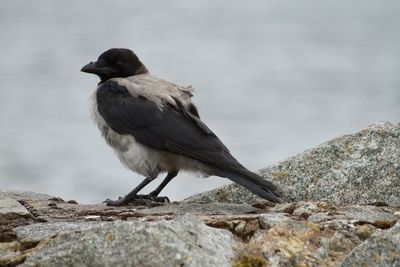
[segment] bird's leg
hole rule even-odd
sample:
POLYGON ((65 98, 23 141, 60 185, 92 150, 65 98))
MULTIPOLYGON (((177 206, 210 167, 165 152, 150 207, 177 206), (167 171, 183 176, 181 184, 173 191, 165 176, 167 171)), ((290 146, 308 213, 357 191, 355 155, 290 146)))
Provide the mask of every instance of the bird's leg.
POLYGON ((149 177, 146 178, 135 188, 124 197, 121 197, 117 200, 112 200, 108 199, 104 202, 109 206, 121 206, 136 202, 139 203, 143 203, 147 200, 158 202, 170 202, 167 196, 163 196, 159 197, 158 195, 162 190, 173 178, 177 176, 178 171, 174 172, 169 172, 160 185, 154 190, 147 195, 138 195, 138 192, 142 189, 148 184, 152 181, 149 177))
POLYGON ((120 206, 127 205, 131 202, 136 199, 140 199, 141 197, 136 194, 142 189, 153 180, 147 177, 141 182, 141 183, 124 197, 122 199, 121 197, 117 200, 112 200, 108 199, 104 201, 107 205, 108 206, 120 206))
POLYGON ((166 201, 170 202, 169 201, 168 197, 158 197, 159 194, 162 190, 173 178, 177 176, 178 172, 178 171, 174 172, 171 172, 167 174, 167 175, 162 182, 156 189, 149 193, 149 196, 153 199, 157 201, 165 202, 166 201))

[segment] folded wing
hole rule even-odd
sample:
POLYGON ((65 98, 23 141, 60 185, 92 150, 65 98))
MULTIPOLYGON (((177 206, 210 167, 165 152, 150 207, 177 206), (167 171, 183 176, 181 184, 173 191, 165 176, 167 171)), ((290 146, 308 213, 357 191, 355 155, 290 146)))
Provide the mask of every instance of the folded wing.
POLYGON ((167 151, 197 160, 212 168, 216 175, 226 177, 243 186, 260 196, 273 201, 279 201, 279 194, 275 192, 277 188, 271 183, 244 168, 230 153, 226 147, 210 129, 200 120, 196 108, 186 108, 176 99, 176 107, 166 102, 161 110, 155 103, 143 97, 133 97, 126 88, 113 81, 107 81, 98 88, 97 95, 98 110, 108 125, 117 133, 123 135, 132 135, 140 143, 154 149, 167 151), (196 111, 192 113, 191 109, 196 111))

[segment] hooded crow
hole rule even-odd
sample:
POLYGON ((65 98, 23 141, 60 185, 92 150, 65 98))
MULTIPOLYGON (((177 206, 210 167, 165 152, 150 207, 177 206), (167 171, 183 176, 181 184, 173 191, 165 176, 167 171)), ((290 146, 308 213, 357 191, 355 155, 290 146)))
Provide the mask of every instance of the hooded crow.
POLYGON ((276 186, 245 168, 232 156, 227 148, 213 132, 201 120, 197 108, 191 100, 193 90, 156 77, 150 74, 145 66, 131 50, 122 48, 112 48, 101 54, 96 62, 91 62, 83 67, 81 71, 98 75, 100 79, 97 89, 93 95, 92 116, 107 143, 112 147, 123 164, 131 170, 146 177, 140 184, 124 197, 114 200, 106 200, 107 205, 114 206, 126 205, 139 199, 147 198, 151 200, 156 200, 160 192, 180 171, 195 171, 206 177, 213 175, 227 178, 265 199, 275 202, 281 202, 281 197, 276 186), (163 172, 168 174, 159 186, 148 195, 138 195, 139 191, 163 172))

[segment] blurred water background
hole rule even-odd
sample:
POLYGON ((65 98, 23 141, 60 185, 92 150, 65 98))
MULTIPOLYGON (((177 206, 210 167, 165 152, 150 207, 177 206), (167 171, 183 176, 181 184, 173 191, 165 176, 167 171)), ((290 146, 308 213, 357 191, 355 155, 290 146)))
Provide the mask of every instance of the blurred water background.
MULTIPOLYGON (((124 194, 138 184, 142 177, 124 169, 90 120, 87 101, 98 83, 97 77, 79 72, 80 68, 110 47, 126 47, 134 50, 153 74, 183 85, 193 85, 196 89, 194 101, 198 104, 202 118, 217 134, 245 166, 254 171, 315 146, 336 136, 357 131, 377 121, 386 120, 397 122, 400 114, 400 1, 364 1, 358 0, 336 1, 307 0, 299 1, 280 0, 268 1, 86 1, 26 1, 2 0, 0 7, 0 188, 31 190, 42 192, 85 203, 93 203, 124 194)), ((181 174, 162 193, 175 200, 228 183, 225 179, 214 177, 204 180, 189 174, 181 174)), ((147 191, 159 183, 159 178, 147 191)))

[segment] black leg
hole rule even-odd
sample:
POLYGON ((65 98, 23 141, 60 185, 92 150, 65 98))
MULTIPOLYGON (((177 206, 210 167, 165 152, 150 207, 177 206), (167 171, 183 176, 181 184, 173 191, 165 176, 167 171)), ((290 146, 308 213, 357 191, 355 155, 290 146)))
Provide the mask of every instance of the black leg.
POLYGON ((108 205, 106 206, 121 206, 126 205, 133 200, 134 200, 137 195, 138 192, 142 189, 153 180, 149 179, 151 178, 146 177, 141 183, 124 197, 114 201, 109 199, 108 199, 104 202, 108 205))
POLYGON ((178 171, 174 172, 171 172, 167 174, 167 175, 159 186, 154 190, 150 193, 148 194, 153 197, 157 197, 162 190, 173 178, 177 176, 178 172, 178 171))

